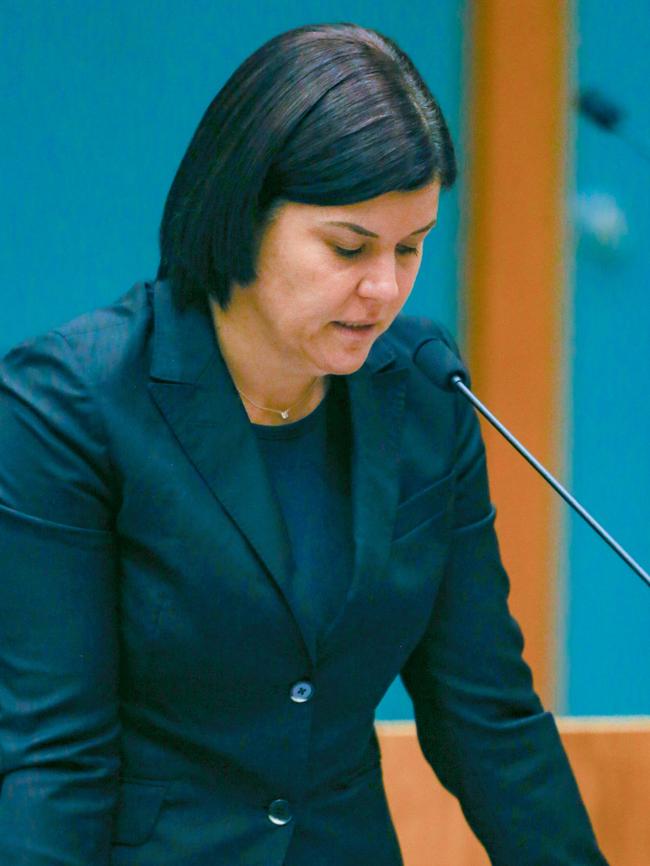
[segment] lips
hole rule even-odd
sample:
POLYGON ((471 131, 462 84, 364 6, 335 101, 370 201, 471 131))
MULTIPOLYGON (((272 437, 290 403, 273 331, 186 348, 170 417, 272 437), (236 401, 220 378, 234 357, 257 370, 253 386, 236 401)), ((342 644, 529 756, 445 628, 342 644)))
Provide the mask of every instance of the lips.
POLYGON ((334 324, 340 327, 343 327, 352 330, 360 330, 358 331, 368 330, 374 327, 376 323, 372 322, 353 322, 335 321, 334 324))

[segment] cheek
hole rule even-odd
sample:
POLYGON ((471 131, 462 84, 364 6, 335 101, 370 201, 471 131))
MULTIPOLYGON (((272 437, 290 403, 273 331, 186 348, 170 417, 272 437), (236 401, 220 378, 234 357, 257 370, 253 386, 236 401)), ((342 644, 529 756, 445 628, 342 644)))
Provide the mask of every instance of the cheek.
POLYGON ((305 280, 312 288, 315 295, 330 296, 355 284, 356 268, 349 263, 337 260, 329 249, 321 249, 305 262, 305 280))
POLYGON ((401 274, 398 280, 400 299, 403 302, 407 298, 411 291, 415 282, 419 268, 419 260, 413 267, 405 268, 401 274))
POLYGON ((329 311, 335 311, 353 294, 359 278, 357 270, 353 267, 342 265, 332 259, 332 255, 326 249, 325 253, 319 252, 311 257, 304 259, 300 269, 294 272, 293 288, 296 294, 296 300, 306 315, 312 313, 317 317, 329 311))
POLYGON ((308 246, 297 255, 293 256, 285 252, 276 262, 275 273, 276 281, 282 281, 292 296, 303 306, 317 308, 344 280, 344 272, 333 264, 327 250, 315 249, 308 246))

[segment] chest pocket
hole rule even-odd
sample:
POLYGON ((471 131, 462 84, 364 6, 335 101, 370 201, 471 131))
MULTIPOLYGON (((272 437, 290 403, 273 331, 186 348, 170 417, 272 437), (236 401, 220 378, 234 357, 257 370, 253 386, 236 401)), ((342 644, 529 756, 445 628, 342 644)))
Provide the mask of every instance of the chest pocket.
POLYGON ((404 539, 422 528, 433 526, 438 520, 443 528, 448 522, 443 519, 450 509, 453 491, 453 471, 446 476, 420 490, 399 504, 397 509, 393 535, 393 543, 404 539))

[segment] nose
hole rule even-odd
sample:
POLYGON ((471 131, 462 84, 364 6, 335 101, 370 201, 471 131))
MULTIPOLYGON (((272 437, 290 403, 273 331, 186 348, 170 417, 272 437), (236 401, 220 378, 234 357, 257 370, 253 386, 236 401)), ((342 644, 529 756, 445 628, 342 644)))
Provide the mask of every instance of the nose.
POLYGON ((399 287, 397 279, 395 259, 391 257, 375 261, 373 265, 363 276, 358 287, 358 294, 362 297, 386 303, 393 301, 399 296, 399 287))

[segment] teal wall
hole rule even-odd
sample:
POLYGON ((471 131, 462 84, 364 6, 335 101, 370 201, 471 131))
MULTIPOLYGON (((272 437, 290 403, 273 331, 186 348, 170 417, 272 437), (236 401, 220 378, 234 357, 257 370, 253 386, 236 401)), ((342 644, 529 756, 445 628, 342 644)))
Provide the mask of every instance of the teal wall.
MULTIPOLYGON (((2 129, 0 148, 3 169, 0 190, 1 284, 0 354, 20 340, 50 328, 86 310, 112 301, 138 280, 154 277, 157 267, 157 232, 165 197, 179 161, 205 108, 236 66, 267 38, 292 27, 313 22, 350 21, 381 30, 396 39, 413 59, 443 107, 462 158, 460 134, 462 3, 458 0, 411 0, 407 5, 388 0, 307 0, 166 2, 159 0, 4 0, 0 8, 2 129)), ((459 266, 458 189, 444 194, 438 227, 428 240, 423 266, 408 311, 439 318, 456 331, 456 288, 459 266)), ((411 718, 411 707, 400 685, 393 687, 378 713, 383 718, 411 718)))
MULTIPOLYGON (((5 254, 0 257, 0 283, 3 287, 0 353, 21 338, 51 327, 83 311, 113 300, 136 281, 154 276, 157 266, 157 231, 167 191, 184 150, 207 105, 235 67, 267 38, 291 27, 311 22, 349 20, 387 32, 411 55, 446 111, 453 132, 458 138, 461 24, 457 1, 412 0, 406 8, 389 0, 332 0, 328 2, 275 0, 261 4, 258 0, 173 2, 146 0, 2 0, 0 16, 3 61, 0 75, 3 115, 0 229, 5 254)), ((454 328, 457 266, 457 190, 444 195, 439 227, 427 241, 427 257, 409 309, 439 317, 454 328)))
MULTIPOLYGON (((166 193, 179 160, 204 109, 235 66, 265 39, 290 27, 314 21, 350 20, 385 31, 406 48, 441 101, 460 151, 461 187, 444 195, 438 228, 428 240, 423 267, 407 310, 440 318, 456 331, 458 273, 461 256, 458 201, 463 184, 462 97, 463 3, 459 0, 413 0, 406 6, 387 0, 235 2, 126 0, 4 0, 0 8, 2 127, 0 189, 1 284, 0 353, 18 341, 117 297, 136 281, 154 276, 157 266, 157 230, 166 193)), ((647 239, 650 235, 650 167, 623 143, 578 120, 575 131, 575 244, 567 318, 571 323, 568 373, 566 458, 570 488, 647 568, 650 562, 649 499, 645 486, 650 474, 650 400, 646 397, 650 371, 650 259, 647 239), (599 234, 600 220, 614 229, 599 234)), ((650 713, 650 678, 646 661, 650 634, 650 594, 606 546, 567 511, 566 589, 564 607, 564 668, 560 709, 576 714, 650 713)), ((600 86, 628 110, 624 131, 650 147, 650 104, 645 93, 650 76, 650 27, 639 25, 647 19, 647 0, 628 0, 611 13, 606 4, 575 2, 576 84, 600 86)), ((380 706, 381 718, 411 718, 411 707, 398 683, 380 706)))
MULTIPOLYGON (((616 5, 583 1, 575 3, 576 85, 598 87, 628 112, 621 132, 646 146, 646 162, 626 143, 580 119, 576 126, 573 273, 572 324, 568 399, 570 426, 566 449, 573 493, 637 560, 650 570, 650 395, 650 161, 650 8, 647 0, 630 0, 616 5)), ((563 710, 575 714, 650 714, 650 591, 576 516, 568 518, 568 564, 565 618, 565 666, 563 710)))

